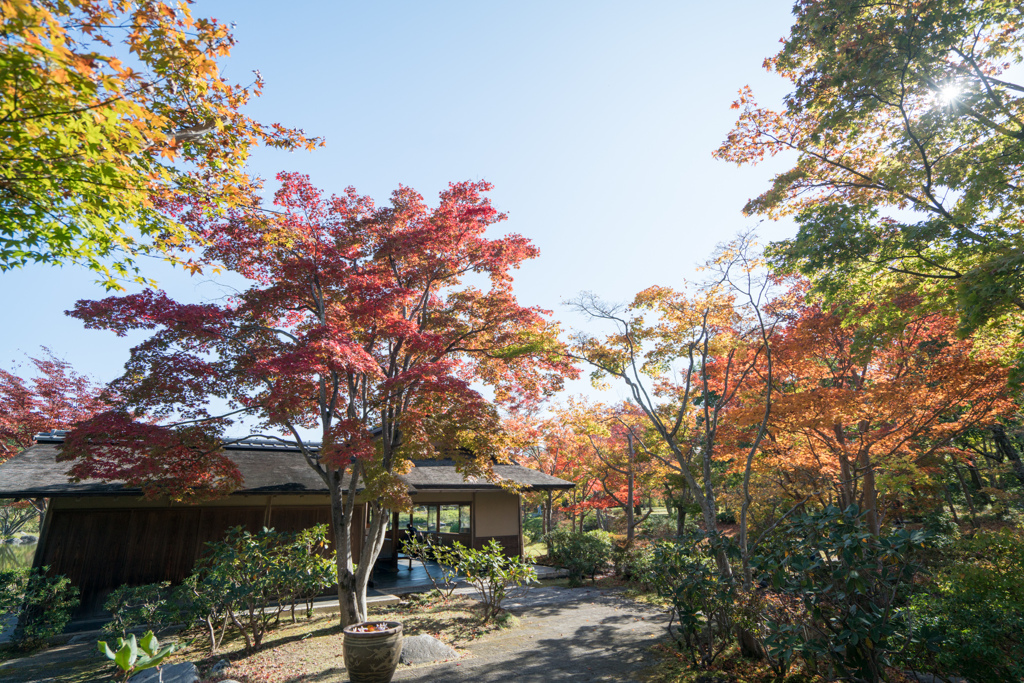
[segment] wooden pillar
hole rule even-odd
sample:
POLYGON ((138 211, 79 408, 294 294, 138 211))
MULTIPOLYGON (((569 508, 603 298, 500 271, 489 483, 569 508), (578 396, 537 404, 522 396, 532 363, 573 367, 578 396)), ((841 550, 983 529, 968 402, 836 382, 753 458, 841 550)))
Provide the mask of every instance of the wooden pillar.
POLYGON ((470 548, 477 549, 477 493, 473 491, 471 502, 471 515, 470 548))
POLYGON ((525 559, 525 549, 523 531, 522 495, 517 493, 518 529, 518 554, 520 558, 525 559))

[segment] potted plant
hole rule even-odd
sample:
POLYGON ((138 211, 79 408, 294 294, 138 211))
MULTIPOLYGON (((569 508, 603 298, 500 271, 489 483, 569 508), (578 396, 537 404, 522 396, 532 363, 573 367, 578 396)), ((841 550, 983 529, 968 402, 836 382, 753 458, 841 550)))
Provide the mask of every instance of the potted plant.
POLYGON ((403 630, 401 622, 386 621, 382 622, 364 622, 346 627, 343 631, 343 640, 344 662, 352 683, 387 683, 391 681, 398 663, 402 650, 402 636, 403 630))

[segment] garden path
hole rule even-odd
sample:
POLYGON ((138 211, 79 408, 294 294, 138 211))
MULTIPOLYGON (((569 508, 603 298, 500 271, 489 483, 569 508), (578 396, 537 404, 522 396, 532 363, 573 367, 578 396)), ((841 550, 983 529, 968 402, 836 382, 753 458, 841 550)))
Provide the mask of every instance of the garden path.
POLYGON ((468 656, 460 660, 427 667, 400 668, 396 673, 394 681, 442 682, 475 681, 484 683, 508 681, 545 683, 551 681, 637 681, 639 672, 654 664, 648 649, 666 635, 666 611, 623 598, 619 591, 584 587, 575 589, 544 587, 533 589, 521 598, 507 601, 506 605, 522 622, 518 628, 496 633, 464 646, 468 656))

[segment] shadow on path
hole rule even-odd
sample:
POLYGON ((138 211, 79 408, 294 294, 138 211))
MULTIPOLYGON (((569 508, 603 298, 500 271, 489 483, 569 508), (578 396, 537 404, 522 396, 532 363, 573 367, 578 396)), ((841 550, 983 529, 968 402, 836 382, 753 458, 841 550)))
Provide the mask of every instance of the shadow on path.
POLYGON ((638 672, 652 664, 647 648, 664 638, 666 619, 663 612, 655 608, 623 599, 613 592, 587 588, 578 589, 540 588, 509 604, 510 609, 523 621, 521 627, 490 636, 467 647, 468 658, 427 668, 400 668, 395 677, 395 681, 524 681, 531 682, 560 681, 634 681, 638 672))

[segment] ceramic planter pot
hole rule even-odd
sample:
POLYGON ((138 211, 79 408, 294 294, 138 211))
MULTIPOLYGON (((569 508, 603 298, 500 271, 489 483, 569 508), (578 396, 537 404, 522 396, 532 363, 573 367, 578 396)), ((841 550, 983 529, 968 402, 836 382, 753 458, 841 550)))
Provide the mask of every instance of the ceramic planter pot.
POLYGON ((352 683, 389 683, 392 679, 402 651, 402 636, 403 630, 401 622, 364 622, 344 628, 343 633, 344 662, 352 683), (358 630, 369 626, 384 627, 383 630, 365 631, 358 630))

